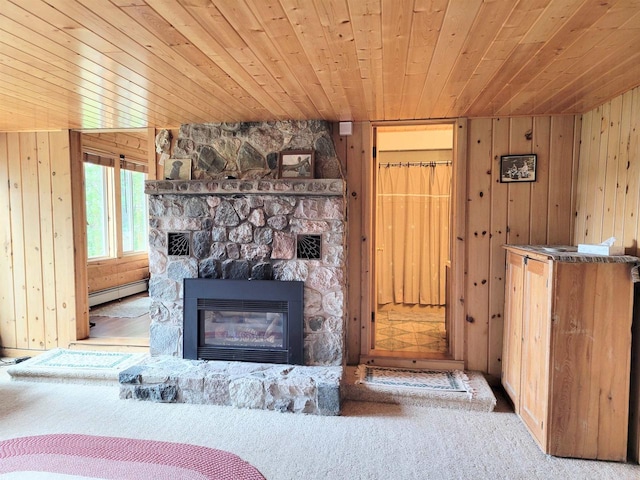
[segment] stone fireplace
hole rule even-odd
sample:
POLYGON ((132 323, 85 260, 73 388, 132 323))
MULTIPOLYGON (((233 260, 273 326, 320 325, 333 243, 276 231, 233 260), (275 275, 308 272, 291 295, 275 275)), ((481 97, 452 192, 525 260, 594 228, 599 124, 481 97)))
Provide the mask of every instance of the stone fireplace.
POLYGON ((188 278, 283 280, 304 282, 304 365, 342 365, 344 352, 343 328, 345 321, 345 243, 344 182, 340 180, 287 181, 279 180, 221 180, 223 181, 148 182, 147 189, 150 199, 150 221, 153 227, 149 252, 151 276, 149 291, 151 299, 150 351, 152 355, 170 355, 182 358, 184 326, 183 309, 183 281, 188 278), (316 234, 320 240, 319 259, 299 259, 300 240, 316 234), (168 255, 168 240, 174 232, 182 234, 189 248, 181 255, 168 255))
POLYGON ((199 403, 214 403, 312 413, 335 414, 339 411, 339 384, 344 358, 344 328, 346 320, 346 232, 345 186, 327 123, 319 122, 274 122, 255 124, 214 124, 181 127, 173 155, 189 156, 194 166, 192 180, 147 181, 146 192, 149 196, 150 234, 149 256, 151 309, 150 346, 151 360, 147 365, 130 369, 121 376, 121 397, 199 403), (230 362, 205 362, 184 359, 185 315, 184 308, 184 279, 280 281, 297 281, 303 284, 303 366, 260 364, 244 364, 242 368, 230 362), (276 179, 278 151, 294 149, 314 149, 316 156, 315 179, 276 179), (183 377, 173 380, 169 367, 182 371, 183 377))

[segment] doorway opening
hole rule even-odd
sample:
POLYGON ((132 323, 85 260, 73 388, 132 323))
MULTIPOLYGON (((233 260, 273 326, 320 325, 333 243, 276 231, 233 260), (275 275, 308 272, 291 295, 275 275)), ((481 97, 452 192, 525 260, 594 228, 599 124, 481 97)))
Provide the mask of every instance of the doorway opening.
POLYGON ((154 147, 146 130, 133 130, 81 132, 82 171, 84 187, 84 199, 87 284, 89 313, 88 324, 82 339, 83 346, 96 345, 122 347, 149 348, 149 310, 148 283, 149 278, 147 197, 144 192, 145 182, 148 178, 150 151, 154 156, 154 147))
POLYGON ((448 287, 451 265, 451 220, 454 129, 452 124, 380 126, 374 130, 376 150, 374 172, 374 217, 375 226, 373 315, 371 333, 371 355, 421 358, 426 359, 450 358, 449 335, 449 316, 447 310, 448 287))

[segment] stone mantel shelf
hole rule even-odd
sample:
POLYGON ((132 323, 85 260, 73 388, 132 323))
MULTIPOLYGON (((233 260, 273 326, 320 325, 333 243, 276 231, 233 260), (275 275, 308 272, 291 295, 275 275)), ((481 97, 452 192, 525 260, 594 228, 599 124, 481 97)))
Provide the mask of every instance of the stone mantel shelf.
POLYGON ((345 182, 341 179, 315 179, 311 180, 293 179, 223 179, 219 180, 150 180, 145 182, 145 193, 149 195, 164 195, 168 194, 177 195, 235 195, 239 194, 286 195, 341 196, 345 196, 345 182))

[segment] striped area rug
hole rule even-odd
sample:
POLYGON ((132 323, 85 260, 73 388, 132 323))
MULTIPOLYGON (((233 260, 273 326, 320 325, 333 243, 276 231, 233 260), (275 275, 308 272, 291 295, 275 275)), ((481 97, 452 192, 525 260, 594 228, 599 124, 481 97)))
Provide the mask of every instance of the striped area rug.
POLYGON ((186 444, 133 439, 72 434, 56 434, 16 438, 0 442, 0 480, 83 479, 188 480, 265 480, 259 471, 236 455, 221 450, 186 444))

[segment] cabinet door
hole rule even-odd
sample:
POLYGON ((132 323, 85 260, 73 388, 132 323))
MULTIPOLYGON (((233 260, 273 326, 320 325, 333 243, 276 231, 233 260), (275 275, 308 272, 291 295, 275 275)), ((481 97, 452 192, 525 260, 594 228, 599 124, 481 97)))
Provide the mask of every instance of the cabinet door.
POLYGON ((502 384, 513 402, 516 414, 519 410, 522 332, 523 301, 524 257, 507 251, 505 306, 504 312, 505 316, 503 338, 502 369, 502 384))
POLYGON ((549 380, 551 310, 551 287, 549 283, 549 263, 535 260, 528 259, 524 268, 524 309, 522 332, 523 341, 522 346, 521 394, 520 415, 525 423, 544 451, 547 449, 546 433, 547 427, 549 380))

